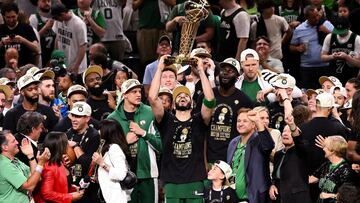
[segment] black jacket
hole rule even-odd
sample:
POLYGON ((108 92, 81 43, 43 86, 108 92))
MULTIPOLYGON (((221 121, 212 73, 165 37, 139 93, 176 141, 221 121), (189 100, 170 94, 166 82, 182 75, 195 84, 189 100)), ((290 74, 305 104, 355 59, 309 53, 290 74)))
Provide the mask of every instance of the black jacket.
POLYGON ((272 176, 273 177, 272 181, 278 189, 279 195, 276 202, 288 203, 312 203, 310 196, 308 184, 308 179, 306 165, 306 155, 304 147, 301 136, 299 136, 294 138, 295 146, 291 147, 285 152, 282 150, 276 152, 274 158, 274 168, 272 176), (282 157, 284 157, 280 170, 280 177, 276 177, 276 173, 279 167, 282 157))

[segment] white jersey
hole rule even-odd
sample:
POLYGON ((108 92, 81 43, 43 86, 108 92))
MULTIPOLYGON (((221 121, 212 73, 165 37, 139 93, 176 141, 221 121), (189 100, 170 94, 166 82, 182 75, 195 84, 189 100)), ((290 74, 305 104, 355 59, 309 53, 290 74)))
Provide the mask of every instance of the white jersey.
POLYGON ((93 9, 100 10, 102 13, 105 19, 106 23, 106 31, 104 37, 100 40, 103 41, 115 41, 122 40, 124 39, 123 28, 122 7, 119 0, 94 0, 93 3, 93 9))
MULTIPOLYGON (((58 42, 58 49, 64 51, 69 67, 76 62, 76 58, 78 54, 80 46, 87 44, 87 30, 86 25, 81 19, 71 12, 72 16, 70 20, 66 22, 62 22, 56 21, 53 26, 53 31, 57 34, 58 42)), ((80 65, 78 73, 83 73, 87 67, 86 53, 80 65)))

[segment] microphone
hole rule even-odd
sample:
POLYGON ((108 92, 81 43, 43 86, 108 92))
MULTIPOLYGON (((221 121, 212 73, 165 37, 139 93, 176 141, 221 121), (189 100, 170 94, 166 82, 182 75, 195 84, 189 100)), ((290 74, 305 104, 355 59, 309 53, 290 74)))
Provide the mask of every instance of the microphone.
POLYGON ((89 187, 90 183, 90 177, 89 176, 85 176, 85 177, 81 179, 79 183, 80 189, 85 189, 89 187))

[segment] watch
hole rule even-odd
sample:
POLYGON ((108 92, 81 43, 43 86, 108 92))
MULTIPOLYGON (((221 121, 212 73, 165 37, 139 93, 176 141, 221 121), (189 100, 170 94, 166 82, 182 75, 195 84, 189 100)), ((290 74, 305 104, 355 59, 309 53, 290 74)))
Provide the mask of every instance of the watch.
POLYGON ((34 156, 30 158, 27 160, 31 161, 35 160, 35 157, 34 156))

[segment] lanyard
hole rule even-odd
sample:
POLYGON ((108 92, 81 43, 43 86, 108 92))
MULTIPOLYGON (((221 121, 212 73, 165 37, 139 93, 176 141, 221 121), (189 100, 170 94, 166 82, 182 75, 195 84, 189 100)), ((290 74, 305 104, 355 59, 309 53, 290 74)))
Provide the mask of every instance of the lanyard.
MULTIPOLYGON (((221 187, 220 196, 220 202, 223 202, 223 187, 221 187)), ((212 187, 209 192, 209 201, 213 200, 212 199, 212 189, 213 191, 212 187)))

